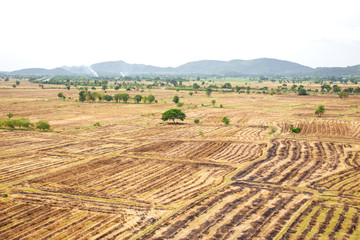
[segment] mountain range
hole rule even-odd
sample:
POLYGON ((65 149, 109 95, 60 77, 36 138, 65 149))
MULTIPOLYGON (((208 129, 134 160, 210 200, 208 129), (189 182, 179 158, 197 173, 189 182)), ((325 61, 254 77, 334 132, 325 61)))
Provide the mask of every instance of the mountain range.
POLYGON ((233 60, 229 61, 209 60, 196 61, 187 63, 177 67, 160 67, 142 64, 130 64, 123 61, 113 61, 97 63, 90 66, 64 66, 53 69, 35 68, 30 68, 18 70, 10 72, 1 72, 2 74, 13 75, 42 75, 46 76, 67 75, 107 76, 115 76, 153 74, 186 75, 214 75, 237 76, 252 76, 256 75, 271 76, 276 75, 287 76, 338 77, 360 76, 360 65, 345 67, 327 67, 313 68, 289 61, 267 58, 261 58, 252 60, 233 60))

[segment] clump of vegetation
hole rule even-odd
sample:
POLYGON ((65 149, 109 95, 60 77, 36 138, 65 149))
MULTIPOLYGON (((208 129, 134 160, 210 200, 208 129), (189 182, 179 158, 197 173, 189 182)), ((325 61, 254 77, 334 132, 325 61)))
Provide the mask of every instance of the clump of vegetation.
POLYGON ((318 116, 318 117, 322 117, 320 116, 325 113, 325 110, 324 105, 319 105, 319 107, 315 110, 315 114, 319 115, 318 116))
POLYGON ((8 197, 8 194, 3 194, 3 197, 6 198, 8 197))
POLYGON ((97 127, 101 126, 100 123, 101 122, 97 122, 93 124, 93 126, 97 126, 97 127))
POLYGON ((22 118, 19 118, 15 119, 9 119, 1 121, 0 122, 0 127, 3 127, 12 129, 19 128, 19 129, 22 128, 28 129, 34 126, 35 125, 28 120, 29 119, 22 118))
POLYGON ((7 116, 10 120, 13 116, 13 113, 11 112, 10 111, 7 115, 7 116))
POLYGON ((223 104, 220 104, 220 108, 223 108, 223 104))
POLYGON ((178 103, 180 99, 179 100, 179 96, 176 95, 174 96, 172 101, 176 104, 178 103))
POLYGON ((298 93, 298 95, 308 95, 307 91, 305 91, 307 90, 303 88, 299 88, 298 93))
POLYGON ((186 118, 186 115, 179 109, 169 109, 162 114, 162 118, 160 118, 164 121, 171 120, 175 123, 175 119, 178 119, 182 121, 186 118))
POLYGON ((292 125, 290 125, 290 131, 293 133, 300 133, 301 132, 301 128, 300 127, 296 127, 296 128, 292 125))
POLYGON ((230 119, 226 117, 223 117, 221 121, 227 125, 231 124, 230 123, 230 119))
POLYGON ((50 124, 46 121, 38 121, 35 126, 36 126, 36 129, 39 129, 43 131, 51 129, 50 128, 50 124))
POLYGON ((200 120, 198 119, 194 119, 194 123, 197 124, 199 124, 200 120))
POLYGON ((202 136, 203 135, 203 131, 200 130, 198 133, 200 133, 198 134, 202 136))
POLYGON ((177 107, 181 107, 185 104, 182 102, 178 102, 177 105, 177 107))
POLYGON ((211 102, 213 106, 215 105, 216 101, 217 100, 212 100, 211 102))

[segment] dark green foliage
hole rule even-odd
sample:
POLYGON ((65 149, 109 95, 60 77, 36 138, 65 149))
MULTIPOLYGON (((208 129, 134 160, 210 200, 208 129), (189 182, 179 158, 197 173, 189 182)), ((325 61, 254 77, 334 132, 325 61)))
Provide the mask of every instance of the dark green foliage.
POLYGON ((16 80, 16 85, 19 85, 20 83, 20 81, 18 80, 16 80))
POLYGON ((63 98, 64 97, 63 93, 60 92, 60 94, 59 92, 57 96, 60 98, 63 98))
POLYGON ((79 94, 79 101, 84 102, 86 99, 87 93, 83 90, 84 91, 80 91, 79 94))
POLYGON ((13 113, 11 112, 10 111, 7 115, 7 116, 10 120, 13 116, 13 113))
POLYGON ((136 95, 134 98, 134 100, 137 102, 135 103, 139 103, 142 99, 142 96, 140 95, 136 95))
POLYGON ((337 85, 333 85, 333 92, 341 92, 341 87, 337 85))
POLYGON ((298 90, 298 95, 308 95, 308 94, 306 90, 307 89, 301 88, 298 90))
POLYGON ((109 101, 108 102, 113 100, 113 97, 110 95, 104 95, 103 98, 105 101, 109 101))
POLYGON ((178 103, 180 99, 179 100, 179 96, 176 95, 174 96, 172 101, 177 104, 178 103))
POLYGON ((207 88, 206 90, 206 94, 209 98, 212 92, 212 89, 211 88, 207 88))
POLYGON ((36 124, 36 128, 44 131, 45 130, 49 130, 50 128, 50 124, 46 121, 38 121, 36 124))
POLYGON ((162 118, 161 118, 163 121, 172 120, 174 123, 176 118, 182 121, 186 118, 186 115, 179 109, 169 109, 162 114, 162 118))
POLYGON ((194 119, 194 123, 197 124, 199 124, 200 120, 198 119, 194 119))
POLYGON ((232 87, 230 83, 225 83, 222 87, 222 88, 231 89, 232 87))
POLYGON ((300 133, 301 132, 301 128, 299 127, 294 128, 294 126, 292 125, 290 125, 290 131, 293 133, 300 133))

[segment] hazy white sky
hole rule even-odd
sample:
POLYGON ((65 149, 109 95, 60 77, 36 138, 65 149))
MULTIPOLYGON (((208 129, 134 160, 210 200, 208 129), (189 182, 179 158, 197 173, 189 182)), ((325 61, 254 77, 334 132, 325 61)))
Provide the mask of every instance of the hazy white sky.
POLYGON ((240 59, 251 59, 265 57, 287 60, 313 67, 324 66, 346 66, 360 64, 360 0, 216 0, 96 0, 0 0, 0 70, 12 70, 31 67, 53 68, 65 65, 89 65, 103 61, 123 60, 130 63, 140 63, 166 67, 171 66, 175 67, 190 61, 209 59, 223 60, 240 59))

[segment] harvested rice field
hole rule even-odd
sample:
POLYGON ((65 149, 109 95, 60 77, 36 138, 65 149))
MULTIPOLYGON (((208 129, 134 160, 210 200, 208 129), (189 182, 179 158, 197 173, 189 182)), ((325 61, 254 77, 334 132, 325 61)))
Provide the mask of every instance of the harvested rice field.
MULTIPOLYGON (((15 118, 26 118, 33 122, 46 119, 51 126, 51 131, 0 128, 0 239, 230 239, 360 239, 360 115, 356 106, 360 103, 359 95, 350 95, 346 100, 330 94, 313 94, 302 96, 290 93, 272 95, 251 93, 214 92, 208 97, 203 90, 191 96, 184 90, 151 89, 147 90, 156 97, 158 103, 77 102, 78 91, 75 87, 70 90, 58 89, 56 85, 44 89, 25 80, 15 89, 9 87, 16 79, 11 79, 9 83, 0 82, 0 112, 1 120, 7 119, 6 114, 12 112, 15 118), (179 108, 187 115, 186 119, 175 124, 161 121, 162 113, 171 108, 177 108, 171 99, 178 94, 184 105, 179 108), (313 113, 321 103, 327 110, 320 118, 313 113), (61 100, 56 96, 62 90, 70 99, 61 100), (290 132, 290 125, 302 128, 300 133, 290 132), (225 116, 231 120, 229 125, 224 124, 221 120, 225 116), (199 119, 199 124, 194 123, 194 119, 199 119), (211 104, 211 100, 216 100, 216 104, 211 104)), ((128 95, 145 94, 137 90, 130 90, 128 95)), ((107 93, 112 95, 117 92, 113 89, 108 89, 107 93)))

